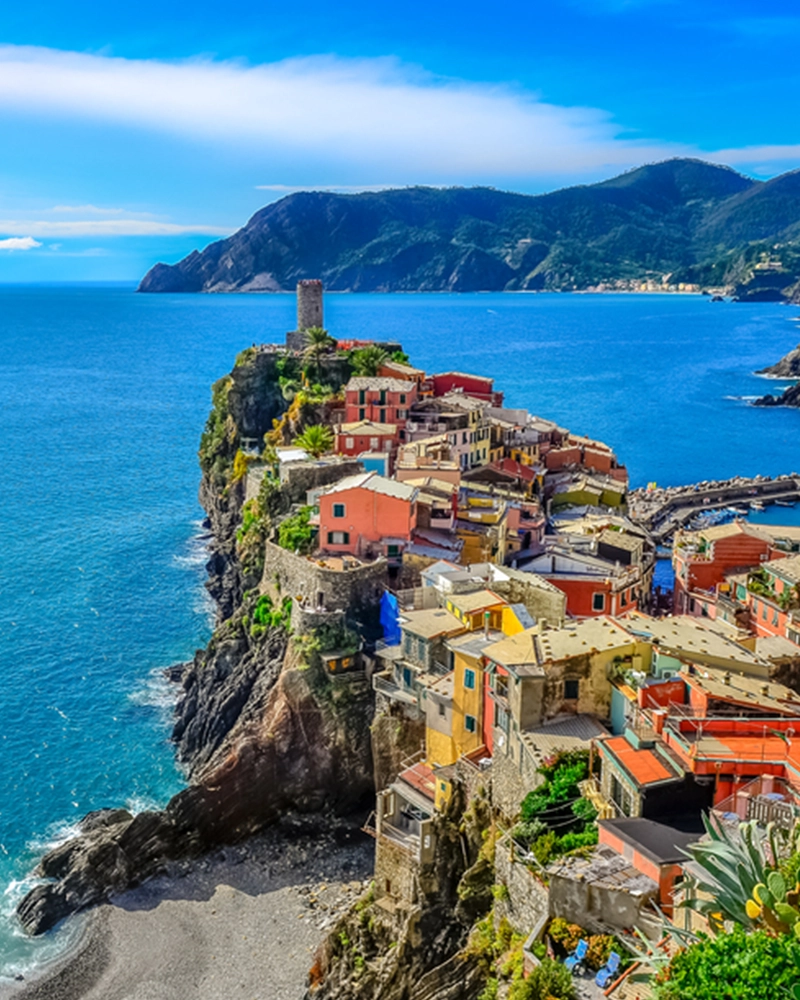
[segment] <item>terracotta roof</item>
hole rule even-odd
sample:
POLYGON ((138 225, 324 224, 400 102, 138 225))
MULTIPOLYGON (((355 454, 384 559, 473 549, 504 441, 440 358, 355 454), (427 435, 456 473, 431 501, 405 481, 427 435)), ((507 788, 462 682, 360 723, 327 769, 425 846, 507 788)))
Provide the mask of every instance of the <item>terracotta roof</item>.
POLYGON ((433 770, 422 762, 420 762, 402 771, 398 779, 404 782, 429 799, 433 801, 435 797, 435 779, 433 770))
POLYGON ((678 776, 666 766, 655 752, 649 749, 635 749, 622 735, 604 741, 599 745, 604 752, 607 748, 627 772, 640 787, 670 780, 677 780, 678 776))

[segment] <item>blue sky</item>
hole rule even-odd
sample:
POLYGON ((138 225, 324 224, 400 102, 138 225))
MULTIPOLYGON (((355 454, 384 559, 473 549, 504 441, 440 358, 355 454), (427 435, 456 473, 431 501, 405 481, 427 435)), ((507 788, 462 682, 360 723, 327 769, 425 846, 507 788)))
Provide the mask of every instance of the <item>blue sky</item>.
POLYGON ((156 260, 172 261, 243 224, 256 209, 297 187, 355 189, 405 184, 483 184, 529 192, 601 179, 641 163, 676 155, 699 155, 763 178, 800 166, 796 105, 800 81, 800 9, 787 3, 650 0, 512 0, 499 4, 418 0, 387 6, 363 2, 285 4, 244 0, 235 5, 140 2, 135 5, 31 0, 0 9, 0 281, 135 280, 156 260))

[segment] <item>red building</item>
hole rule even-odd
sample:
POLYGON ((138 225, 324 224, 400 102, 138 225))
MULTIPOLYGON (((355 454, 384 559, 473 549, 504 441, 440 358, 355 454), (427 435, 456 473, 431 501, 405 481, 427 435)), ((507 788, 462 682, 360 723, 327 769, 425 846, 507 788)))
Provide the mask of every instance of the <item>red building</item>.
POLYGON ((395 424, 399 431, 405 427, 409 409, 418 399, 418 385, 413 381, 379 377, 355 377, 350 379, 345 388, 345 410, 344 423, 349 424, 367 420, 377 424, 395 424))
POLYGON ((691 592, 696 590, 711 591, 724 582, 728 573, 757 566, 769 558, 772 545, 772 538, 744 521, 735 521, 730 524, 717 526, 698 532, 678 532, 674 540, 672 561, 675 573, 674 596, 674 613, 679 614, 688 613, 691 592))
POLYGON ((385 424, 375 423, 369 420, 365 420, 340 425, 336 438, 336 451, 340 454, 350 456, 357 456, 367 452, 384 452, 390 454, 390 471, 393 467, 393 459, 398 445, 398 428, 396 424, 385 424))
POLYGON ((496 407, 503 407, 503 392, 494 392, 494 379, 458 372, 448 372, 432 376, 433 392, 435 397, 443 396, 453 391, 461 391, 465 394, 482 400, 496 407))

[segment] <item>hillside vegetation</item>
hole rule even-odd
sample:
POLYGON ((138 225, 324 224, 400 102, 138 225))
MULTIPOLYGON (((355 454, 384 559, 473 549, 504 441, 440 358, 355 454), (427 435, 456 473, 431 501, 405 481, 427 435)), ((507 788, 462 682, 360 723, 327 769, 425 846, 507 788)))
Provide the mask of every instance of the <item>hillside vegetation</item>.
POLYGON ((158 263, 140 283, 141 292, 289 291, 302 278, 321 277, 327 289, 343 291, 438 291, 569 290, 596 287, 627 287, 642 280, 733 288, 740 298, 792 298, 800 275, 800 173, 785 174, 768 182, 753 181, 728 168, 689 159, 676 159, 639 168, 600 184, 573 187, 534 197, 486 188, 409 188, 350 195, 321 192, 295 193, 257 212, 242 229, 171 266, 158 263))

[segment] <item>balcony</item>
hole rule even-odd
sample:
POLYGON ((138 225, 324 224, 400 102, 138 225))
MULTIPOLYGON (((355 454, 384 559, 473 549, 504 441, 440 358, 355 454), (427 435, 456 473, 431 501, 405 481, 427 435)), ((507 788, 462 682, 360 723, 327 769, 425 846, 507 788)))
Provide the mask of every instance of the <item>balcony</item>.
POLYGON ((405 704, 418 706, 418 698, 416 693, 408 691, 398 686, 391 678, 387 670, 383 672, 374 674, 372 680, 373 688, 376 692, 384 695, 392 700, 405 704))
POLYGON ((791 831, 800 817, 800 811, 793 790, 784 780, 769 776, 762 776, 739 787, 733 794, 716 805, 713 811, 722 821, 731 824, 737 824, 744 821, 755 820, 758 825, 765 828, 770 823, 783 830, 791 831))

